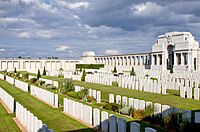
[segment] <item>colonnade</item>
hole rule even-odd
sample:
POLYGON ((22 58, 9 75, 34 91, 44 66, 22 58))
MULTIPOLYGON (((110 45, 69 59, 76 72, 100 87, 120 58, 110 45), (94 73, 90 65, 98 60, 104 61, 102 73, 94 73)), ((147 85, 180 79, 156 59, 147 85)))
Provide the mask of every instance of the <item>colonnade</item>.
POLYGON ((43 69, 45 67, 46 69, 53 70, 59 70, 60 68, 65 69, 75 69, 75 65, 81 63, 81 61, 79 60, 28 60, 18 59, 14 59, 12 60, 0 60, 0 69, 2 70, 9 69, 13 69, 15 68, 21 70, 28 70, 43 69))
POLYGON ((143 65, 150 65, 150 57, 148 53, 146 55, 146 53, 144 54, 140 54, 128 55, 112 56, 114 55, 110 56, 96 56, 95 59, 96 64, 103 64, 107 66, 115 66, 113 65, 120 66, 128 66, 143 65))

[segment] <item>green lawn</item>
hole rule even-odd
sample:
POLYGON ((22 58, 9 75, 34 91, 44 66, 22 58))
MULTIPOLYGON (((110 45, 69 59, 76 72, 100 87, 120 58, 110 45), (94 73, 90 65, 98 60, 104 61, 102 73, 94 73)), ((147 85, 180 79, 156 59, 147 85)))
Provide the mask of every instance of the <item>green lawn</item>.
POLYGON ((9 132, 20 132, 20 130, 13 120, 12 117, 14 117, 14 114, 8 114, 7 112, 1 103, 0 104, 0 131, 9 132))
MULTIPOLYGON (((177 107, 181 109, 185 109, 190 110, 200 111, 200 101, 192 99, 183 98, 179 97, 179 91, 173 90, 168 90, 166 91, 170 94, 164 95, 146 92, 135 90, 128 89, 116 87, 117 86, 111 86, 96 84, 86 82, 78 81, 74 81, 75 85, 84 86, 82 87, 94 89, 98 90, 102 92, 101 97, 102 95, 102 101, 104 101, 108 102, 109 94, 112 93, 116 95, 118 94, 119 95, 140 99, 147 101, 151 101, 155 103, 159 103, 177 107)), ((62 81, 64 79, 62 78, 47 76, 41 76, 44 78, 50 79, 58 81, 62 81)), ((33 73, 32 75, 34 75, 33 73)))
MULTIPOLYGON (((69 117, 62 113, 62 108, 57 109, 53 108, 46 104, 33 97, 28 93, 24 92, 17 88, 11 85, 5 81, 1 80, 0 81, 0 87, 1 87, 11 95, 15 98, 15 100, 22 104, 25 107, 35 115, 41 120, 48 125, 48 127, 54 130, 55 131, 93 131, 95 130, 91 129, 84 125, 69 117)), ((0 130, 2 130, 1 128, 0 130)))

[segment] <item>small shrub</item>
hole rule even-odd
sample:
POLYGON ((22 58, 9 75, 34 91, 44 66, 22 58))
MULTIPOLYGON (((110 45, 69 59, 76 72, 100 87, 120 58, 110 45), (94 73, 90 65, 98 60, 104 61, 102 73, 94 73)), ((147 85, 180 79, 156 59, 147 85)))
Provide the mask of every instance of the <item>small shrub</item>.
POLYGON ((85 88, 81 90, 82 91, 77 92, 80 98, 81 99, 88 95, 88 89, 85 88))
POLYGON ((46 89, 55 90, 57 88, 51 84, 47 84, 46 87, 46 89))
POLYGON ((63 83, 64 83, 61 87, 61 91, 64 95, 65 94, 68 92, 74 91, 75 88, 74 87, 73 80, 71 79, 65 79, 63 83))
POLYGON ((86 74, 93 74, 93 72, 86 72, 86 74))
POLYGON ((17 72, 16 75, 16 77, 19 77, 20 76, 20 72, 17 72))
POLYGON ((35 84, 33 83, 37 82, 37 78, 32 78, 29 80, 29 83, 35 84))
POLYGON ((143 111, 141 110, 137 110, 133 111, 133 115, 132 113, 134 119, 142 119, 143 117, 143 111))
POLYGON ((131 108, 129 107, 125 107, 121 109, 120 112, 121 114, 126 115, 130 115, 131 108))
POLYGON ((104 109, 109 110, 116 112, 119 112, 120 105, 116 103, 107 103, 109 104, 105 104, 103 107, 104 109))
POLYGON ((73 91, 67 93, 68 96, 73 98, 76 99, 80 99, 80 98, 77 92, 71 92, 73 91))
POLYGON ((27 73, 23 74, 22 73, 22 77, 25 79, 28 79, 29 74, 27 73))
POLYGON ((38 87, 39 86, 43 86, 45 83, 45 81, 39 80, 37 82, 38 87))

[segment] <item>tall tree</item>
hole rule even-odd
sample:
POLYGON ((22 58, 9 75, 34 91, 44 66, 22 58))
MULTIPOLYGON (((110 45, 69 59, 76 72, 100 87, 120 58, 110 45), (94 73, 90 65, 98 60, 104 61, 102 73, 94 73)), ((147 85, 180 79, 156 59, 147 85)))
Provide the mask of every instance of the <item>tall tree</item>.
POLYGON ((14 73, 17 73, 16 67, 15 66, 14 73))
POLYGON ((114 68, 113 73, 117 73, 117 70, 115 65, 114 68))
POLYGON ((43 75, 46 75, 46 71, 45 66, 43 70, 43 75))
POLYGON ((40 70, 38 68, 37 78, 39 81, 39 78, 41 78, 40 70))
POLYGON ((130 75, 135 76, 136 76, 136 74, 133 66, 130 74, 130 75))
POLYGON ((84 68, 83 73, 81 79, 81 81, 85 81, 85 79, 86 73, 84 68))

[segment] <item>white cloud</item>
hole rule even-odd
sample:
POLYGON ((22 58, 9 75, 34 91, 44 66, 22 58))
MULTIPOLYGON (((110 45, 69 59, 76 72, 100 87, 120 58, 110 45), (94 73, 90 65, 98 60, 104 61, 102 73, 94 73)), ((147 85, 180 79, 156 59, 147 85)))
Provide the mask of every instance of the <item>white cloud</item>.
POLYGON ((114 55, 122 53, 118 50, 106 50, 105 53, 107 55, 114 55))
POLYGON ((152 16, 162 12, 163 8, 162 6, 155 4, 157 3, 148 2, 146 3, 137 4, 133 4, 132 8, 131 6, 131 9, 135 15, 150 16, 152 16))
POLYGON ((56 48, 56 51, 61 52, 67 51, 67 50, 71 48, 68 46, 58 46, 60 47, 56 48))
POLYGON ((66 6, 70 9, 75 10, 80 8, 87 9, 89 7, 90 3, 86 2, 78 2, 74 3, 67 3, 66 6))
POLYGON ((0 52, 5 52, 6 50, 2 48, 0 48, 0 52))
POLYGON ((18 32, 18 37, 23 38, 30 38, 31 34, 28 32, 20 32, 19 34, 18 32))

